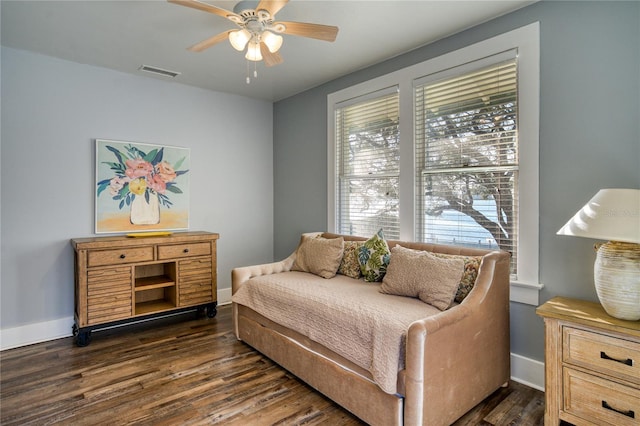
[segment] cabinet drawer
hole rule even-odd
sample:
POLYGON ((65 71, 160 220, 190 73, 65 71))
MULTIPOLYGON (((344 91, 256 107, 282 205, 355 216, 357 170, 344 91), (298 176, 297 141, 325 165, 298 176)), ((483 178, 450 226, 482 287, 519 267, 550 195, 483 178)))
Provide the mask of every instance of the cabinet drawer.
POLYGON ((144 247, 139 247, 105 250, 93 250, 88 252, 88 267, 107 265, 113 265, 149 261, 154 259, 153 246, 146 246, 144 247))
POLYGON ((211 255, 211 245, 208 243, 187 243, 189 244, 163 245, 158 246, 158 259, 164 259, 179 258, 183 257, 211 255))
POLYGON ((590 422, 590 424, 623 426, 640 426, 640 390, 636 389, 568 368, 563 368, 564 384, 564 411, 590 422))
POLYGON ((608 336, 570 327, 563 327, 563 362, 581 366, 592 370, 640 384, 640 343, 608 336))

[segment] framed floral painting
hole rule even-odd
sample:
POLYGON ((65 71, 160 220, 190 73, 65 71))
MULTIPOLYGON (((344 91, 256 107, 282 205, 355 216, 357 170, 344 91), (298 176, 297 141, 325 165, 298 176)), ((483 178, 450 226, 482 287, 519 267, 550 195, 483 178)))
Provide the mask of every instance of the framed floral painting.
POLYGON ((96 233, 144 232, 153 231, 186 230, 189 226, 189 182, 190 150, 186 148, 130 142, 96 139, 95 229, 96 233))

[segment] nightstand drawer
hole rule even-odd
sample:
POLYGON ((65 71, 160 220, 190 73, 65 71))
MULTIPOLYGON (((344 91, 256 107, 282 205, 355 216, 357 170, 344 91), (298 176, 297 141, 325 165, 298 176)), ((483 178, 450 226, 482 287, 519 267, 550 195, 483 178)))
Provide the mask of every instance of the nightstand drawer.
POLYGON ((158 259, 166 259, 187 257, 194 256, 211 255, 211 245, 208 243, 194 243, 190 244, 164 245, 158 246, 158 259))
POLYGON ((88 252, 88 267, 107 265, 114 265, 138 262, 150 261, 154 260, 153 246, 147 246, 145 247, 129 247, 120 249, 108 250, 93 250, 88 252))
POLYGON ((564 411, 590 422, 589 424, 624 426, 640 426, 640 390, 636 389, 568 368, 564 368, 563 373, 565 386, 564 391, 564 411))
POLYGON ((563 362, 581 366, 591 370, 640 384, 640 343, 608 336, 575 328, 564 326, 563 331, 563 362))

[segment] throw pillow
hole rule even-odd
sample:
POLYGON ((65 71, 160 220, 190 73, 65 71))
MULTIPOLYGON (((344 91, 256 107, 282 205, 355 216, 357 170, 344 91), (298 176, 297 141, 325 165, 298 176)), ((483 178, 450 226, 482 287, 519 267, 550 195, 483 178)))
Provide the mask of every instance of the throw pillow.
POLYGON ((362 275, 367 282, 377 282, 382 281, 389 263, 390 255, 390 251, 387 243, 384 239, 383 229, 380 229, 377 233, 364 243, 360 248, 358 258, 362 275))
POLYGON ((473 288, 478 275, 478 271, 482 260, 482 256, 473 256, 453 255, 441 253, 432 253, 434 256, 442 258, 458 258, 463 260, 464 264, 464 272, 461 278, 455 298, 455 302, 460 303, 463 301, 473 288))
POLYGON ((359 248, 365 243, 361 241, 344 241, 344 251, 342 260, 337 273, 353 278, 358 279, 361 275, 360 265, 358 259, 359 248))
POLYGON ((417 297, 422 301, 443 311, 450 307, 454 299, 463 270, 464 263, 462 259, 446 259, 437 257, 426 251, 410 249, 397 245, 391 250, 391 260, 380 289, 382 293, 402 296, 417 297))
POLYGON ((296 257, 291 270, 298 271, 309 272, 327 279, 335 276, 343 256, 344 239, 342 237, 334 239, 314 238, 304 238, 296 252, 296 257))

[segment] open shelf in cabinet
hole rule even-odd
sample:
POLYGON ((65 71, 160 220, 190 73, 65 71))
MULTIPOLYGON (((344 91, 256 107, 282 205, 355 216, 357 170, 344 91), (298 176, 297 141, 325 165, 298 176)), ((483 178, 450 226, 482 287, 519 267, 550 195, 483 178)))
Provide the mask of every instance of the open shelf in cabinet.
POLYGON ((134 286, 135 294, 135 307, 134 315, 141 315, 173 309, 177 306, 176 275, 176 262, 167 262, 165 263, 160 263, 140 265, 135 266, 135 282, 134 286))

